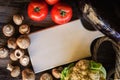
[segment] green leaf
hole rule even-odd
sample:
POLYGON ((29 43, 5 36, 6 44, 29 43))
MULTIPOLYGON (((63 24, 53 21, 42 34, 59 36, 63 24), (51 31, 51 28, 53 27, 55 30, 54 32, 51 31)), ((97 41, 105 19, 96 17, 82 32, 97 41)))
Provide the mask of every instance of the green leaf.
POLYGON ((103 65, 94 61, 90 61, 90 69, 95 70, 100 70, 102 66, 103 65))
POLYGON ((90 61, 90 70, 97 71, 101 72, 103 75, 102 75, 105 79, 107 74, 105 68, 102 66, 103 65, 94 61, 90 61))
POLYGON ((104 67, 101 67, 100 71, 104 74, 103 77, 106 78, 107 74, 107 73, 104 67))
POLYGON ((61 80, 65 80, 66 77, 69 76, 70 72, 71 74, 71 69, 74 65, 74 63, 70 64, 67 68, 66 66, 61 73, 61 80))

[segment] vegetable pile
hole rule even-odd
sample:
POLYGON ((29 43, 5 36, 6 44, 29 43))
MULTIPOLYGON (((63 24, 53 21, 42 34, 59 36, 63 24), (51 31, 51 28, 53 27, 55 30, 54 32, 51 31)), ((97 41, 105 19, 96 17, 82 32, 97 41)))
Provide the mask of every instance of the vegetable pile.
POLYGON ((80 61, 75 64, 76 65, 71 64, 67 67, 65 67, 61 74, 61 80, 106 80, 106 71, 104 67, 103 68, 102 64, 96 62, 91 60, 90 61, 88 60, 80 60, 80 61))
MULTIPOLYGON (((9 24, 4 25, 2 31, 4 36, 7 37, 8 40, 5 42, 6 41, 1 41, 5 43, 2 44, 0 46, 0 58, 6 58, 8 55, 11 61, 6 67, 10 72, 10 75, 13 77, 19 77, 21 73, 22 75, 22 80, 35 80, 35 74, 31 69, 27 68, 21 71, 21 67, 28 67, 30 64, 30 59, 26 51, 26 49, 30 46, 30 42, 31 43, 28 35, 30 32, 30 26, 26 24, 23 24, 24 19, 23 15, 15 14, 14 16, 13 14, 13 19, 12 19, 14 23, 12 24, 9 23, 9 24), (11 64, 15 62, 19 62, 21 66, 11 64), (19 33, 19 35, 15 36, 16 31, 18 31, 19 33), (3 46, 3 44, 5 45, 6 42, 6 47, 3 46), (19 29, 17 30, 16 30, 16 26, 19 29)), ((102 64, 96 62, 91 60, 81 60, 74 65, 73 63, 63 69, 62 67, 52 69, 51 71, 52 75, 48 73, 45 73, 41 75, 39 79, 42 80, 53 80, 53 75, 54 77, 54 78, 64 80, 105 80, 106 78, 106 71, 102 64)), ((73 14, 72 11, 72 7, 69 5, 65 3, 60 2, 60 0, 44 0, 46 1, 41 0, 39 1, 33 1, 28 4, 28 15, 31 20, 40 22, 41 21, 42 21, 47 17, 48 13, 48 5, 52 6, 51 13, 51 20, 57 24, 63 24, 69 22, 71 19, 73 14)))

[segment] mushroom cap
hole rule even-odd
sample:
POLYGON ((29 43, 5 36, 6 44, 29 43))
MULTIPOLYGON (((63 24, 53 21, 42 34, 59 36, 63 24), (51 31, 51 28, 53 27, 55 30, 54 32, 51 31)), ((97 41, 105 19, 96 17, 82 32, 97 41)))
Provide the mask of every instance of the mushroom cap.
POLYGON ((30 69, 27 68, 23 70, 22 73, 22 80, 35 80, 35 76, 34 72, 30 69))
POLYGON ((10 24, 8 24, 2 27, 4 28, 2 30, 4 35, 8 37, 10 37, 14 34, 15 30, 15 28, 10 24))
POLYGON ((9 53, 8 49, 2 47, 1 49, 0 47, 0 58, 6 58, 7 57, 9 53))
POLYGON ((18 77, 20 74, 20 67, 16 66, 15 66, 11 72, 11 76, 14 77, 18 77))
POLYGON ((77 62, 75 66, 80 69, 83 70, 85 70, 89 68, 89 60, 81 60, 77 62))
POLYGON ((13 61, 17 61, 19 59, 14 55, 16 54, 12 53, 10 55, 10 59, 13 61))
POLYGON ((49 73, 45 73, 41 75, 40 80, 53 80, 53 78, 49 73))
POLYGON ((16 25, 21 25, 24 19, 25 18, 21 15, 15 14, 17 15, 13 15, 13 20, 16 25))
POLYGON ((30 44, 30 40, 28 36, 26 35, 21 35, 19 38, 18 37, 16 42, 18 46, 22 49, 27 49, 28 48, 30 44))
POLYGON ((21 65, 26 66, 29 64, 29 60, 30 61, 28 56, 26 55, 25 55, 21 57, 19 62, 20 62, 21 65))
MULTIPOLYGON (((98 72, 90 71, 89 74, 88 74, 91 79, 91 80, 102 80, 102 79, 100 79, 100 74, 99 71, 98 72)), ((103 80, 104 80, 104 79, 103 80)))
POLYGON ((9 38, 7 42, 8 46, 8 48, 16 49, 17 48, 16 39, 14 38, 9 38))
POLYGON ((22 49, 16 49, 14 52, 15 58, 16 56, 19 60, 25 53, 26 52, 22 49))
POLYGON ((55 78, 59 79, 61 76, 61 71, 59 69, 55 68, 53 69, 52 70, 52 74, 55 78))
POLYGON ((19 32, 22 34, 28 34, 30 31, 30 27, 28 25, 24 24, 23 26, 22 24, 19 28, 19 32))

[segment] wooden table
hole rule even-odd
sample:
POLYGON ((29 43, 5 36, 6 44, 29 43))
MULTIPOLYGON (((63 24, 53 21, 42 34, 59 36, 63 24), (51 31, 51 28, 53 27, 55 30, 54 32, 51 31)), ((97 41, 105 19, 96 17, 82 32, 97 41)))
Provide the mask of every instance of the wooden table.
MULTIPOLYGON (((32 32, 42 29, 46 28, 50 26, 57 25, 51 21, 50 16, 49 14, 46 19, 43 21, 39 23, 37 22, 31 21, 27 15, 27 6, 30 1, 31 0, 0 0, 0 38, 1 40, 4 36, 2 34, 2 30, 1 30, 3 25, 9 23, 13 24, 12 20, 12 16, 17 13, 18 13, 22 14, 25 18, 24 23, 25 23, 29 24, 31 28, 31 32, 32 32), (40 26, 38 27, 33 27, 35 26, 40 26)), ((102 44, 98 52, 99 56, 99 60, 98 61, 102 63, 103 63, 103 64, 107 70, 108 72, 112 70, 110 69, 113 69, 115 64, 115 52, 112 47, 110 43, 108 42, 104 42, 106 43, 102 44)), ((10 75, 10 73, 7 69, 6 71, 6 66, 10 61, 9 57, 8 57, 4 59, 0 59, 0 80, 22 80, 21 78, 21 74, 20 76, 16 78, 12 78, 10 75)), ((72 20, 77 19, 75 18, 79 18, 77 10, 78 10, 78 9, 75 4, 71 4, 72 7, 73 5, 74 10, 73 10, 74 12, 72 20)), ((37 75, 36 73, 36 80, 39 80, 39 78, 42 73, 38 73, 37 75)), ((47 72, 51 73, 51 70, 47 70, 49 71, 44 71, 47 72)), ((91 48, 91 52, 93 47, 94 47, 94 43, 91 48)), ((67 3, 72 3, 72 1, 75 2, 72 0, 67 3)), ((49 6, 49 11, 51 8, 51 6, 49 6)), ((7 40, 7 38, 4 38, 4 40, 7 40)), ((28 67, 32 68, 31 66, 28 67)))

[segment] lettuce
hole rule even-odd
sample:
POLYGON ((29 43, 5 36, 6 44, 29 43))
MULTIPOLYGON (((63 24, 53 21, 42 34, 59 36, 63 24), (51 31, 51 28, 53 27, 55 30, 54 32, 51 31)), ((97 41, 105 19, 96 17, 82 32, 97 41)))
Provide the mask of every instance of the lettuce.
MULTIPOLYGON (((93 72, 98 73, 102 76, 100 77, 104 79, 103 80, 107 79, 106 78, 106 71, 104 67, 103 67, 101 63, 98 63, 92 60, 88 63, 90 64, 88 69, 93 72)), ((74 64, 75 63, 71 63, 71 64, 63 69, 61 73, 61 80, 70 80, 72 73, 73 71, 74 73, 73 67, 75 67, 74 64)), ((88 72, 89 74, 89 71, 88 72)), ((77 73, 76 72, 76 74, 77 74, 77 73)))
POLYGON ((71 72, 71 69, 74 65, 74 63, 72 63, 67 67, 65 67, 61 73, 61 80, 66 80, 66 78, 68 78, 71 72))
POLYGON ((103 77, 106 78, 106 71, 104 67, 103 67, 101 63, 98 63, 94 61, 90 61, 90 70, 94 71, 98 71, 103 74, 103 77))

